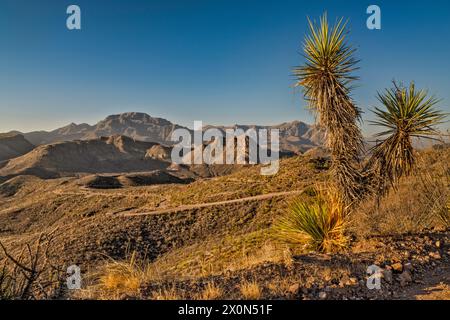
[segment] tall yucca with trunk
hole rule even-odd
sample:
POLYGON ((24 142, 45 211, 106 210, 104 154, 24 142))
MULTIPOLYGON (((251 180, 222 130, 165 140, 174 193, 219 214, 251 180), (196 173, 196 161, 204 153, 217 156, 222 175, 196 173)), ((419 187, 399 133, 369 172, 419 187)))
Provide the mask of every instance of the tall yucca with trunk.
POLYGON ((385 127, 386 131, 380 132, 375 136, 382 140, 378 142, 372 150, 372 155, 368 162, 367 168, 372 172, 372 181, 375 188, 375 193, 380 196, 385 195, 391 187, 395 188, 401 177, 410 175, 414 168, 416 161, 416 157, 412 142, 412 138, 429 138, 433 135, 437 135, 436 125, 442 122, 445 118, 445 114, 434 108, 439 101, 433 96, 429 96, 427 91, 423 90, 416 90, 414 82, 410 84, 409 88, 404 87, 394 82, 393 87, 382 93, 378 93, 378 99, 384 108, 375 108, 374 113, 378 119, 370 122, 375 125, 385 127))
POLYGON ((302 86, 304 95, 312 111, 316 113, 317 124, 326 131, 326 144, 332 154, 332 163, 331 170, 334 182, 344 203, 351 204, 360 197, 360 171, 358 167, 358 158, 363 146, 362 134, 358 125, 361 113, 359 109, 353 102, 350 96, 352 82, 358 78, 351 74, 356 70, 357 60, 353 57, 355 50, 346 44, 346 24, 341 18, 334 26, 330 26, 325 14, 320 20, 320 24, 313 23, 308 18, 310 34, 306 36, 304 46, 305 65, 295 68, 294 74, 298 80, 296 86, 302 86))

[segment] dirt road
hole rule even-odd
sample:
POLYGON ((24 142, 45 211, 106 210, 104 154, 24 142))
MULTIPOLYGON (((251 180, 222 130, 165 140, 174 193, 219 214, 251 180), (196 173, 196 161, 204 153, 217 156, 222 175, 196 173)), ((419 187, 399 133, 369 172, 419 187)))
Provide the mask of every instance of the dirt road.
POLYGON ((223 201, 205 203, 189 205, 185 205, 173 208, 169 208, 161 209, 156 210, 147 212, 136 212, 128 211, 117 213, 116 216, 131 217, 136 216, 140 216, 162 214, 166 214, 178 212, 195 209, 231 204, 239 203, 249 201, 254 201, 265 200, 277 197, 282 197, 292 195, 299 194, 304 190, 296 190, 294 191, 271 193, 255 196, 223 201))

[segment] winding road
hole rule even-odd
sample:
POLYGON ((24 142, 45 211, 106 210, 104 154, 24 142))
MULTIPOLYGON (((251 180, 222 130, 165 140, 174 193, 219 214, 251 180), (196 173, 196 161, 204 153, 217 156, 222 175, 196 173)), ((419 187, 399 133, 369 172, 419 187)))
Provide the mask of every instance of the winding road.
POLYGON ((115 216, 130 217, 152 215, 167 214, 190 210, 217 206, 231 204, 240 203, 244 202, 251 201, 265 200, 277 197, 282 197, 286 196, 299 194, 303 192, 303 190, 294 190, 296 191, 279 192, 271 193, 255 196, 236 199, 231 200, 227 200, 215 202, 204 203, 189 205, 184 205, 172 208, 159 209, 157 210, 146 212, 140 212, 126 211, 114 214, 115 216))

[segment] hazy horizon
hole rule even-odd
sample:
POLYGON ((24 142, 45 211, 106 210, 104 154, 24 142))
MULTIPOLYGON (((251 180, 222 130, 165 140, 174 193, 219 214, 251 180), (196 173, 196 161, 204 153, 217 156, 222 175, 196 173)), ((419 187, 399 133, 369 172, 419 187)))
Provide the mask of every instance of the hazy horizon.
MULTIPOLYGON (((124 112, 118 112, 104 115, 99 118, 95 119, 85 120, 86 121, 81 120, 75 121, 71 120, 68 122, 58 121, 59 125, 54 126, 45 128, 38 127, 30 130, 28 127, 21 130, 16 128, 10 129, 11 130, 0 131, 0 133, 5 133, 13 131, 17 131, 25 133, 36 131, 52 131, 69 125, 73 123, 77 125, 83 124, 87 124, 91 126, 95 125, 109 116, 127 113, 144 113, 154 118, 161 118, 169 121, 175 124, 186 127, 192 129, 193 127, 193 122, 189 123, 188 122, 184 123, 178 122, 175 120, 167 117, 163 115, 155 115, 145 111, 127 110, 122 111, 124 112)), ((206 122, 202 122, 204 126, 210 125, 215 126, 222 126, 245 125, 249 126, 253 125, 270 126, 279 125, 283 123, 291 122, 296 121, 300 121, 310 125, 315 124, 312 116, 311 121, 307 121, 300 119, 287 119, 284 121, 273 123, 268 122, 264 123, 251 123, 253 122, 243 123, 240 122, 236 123, 206 122)), ((202 121, 199 118, 198 121, 202 121)))

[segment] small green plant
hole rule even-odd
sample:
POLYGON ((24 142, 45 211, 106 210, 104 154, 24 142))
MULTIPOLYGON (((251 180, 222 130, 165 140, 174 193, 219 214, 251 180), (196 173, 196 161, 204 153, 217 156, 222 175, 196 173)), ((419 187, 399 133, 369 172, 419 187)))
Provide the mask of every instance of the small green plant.
POLYGON ((313 250, 327 253, 341 250, 348 245, 349 239, 344 233, 346 221, 347 210, 342 201, 336 196, 329 194, 325 196, 320 196, 311 203, 296 201, 292 204, 288 214, 277 222, 274 227, 277 238, 289 243, 303 245, 307 248, 313 250))

